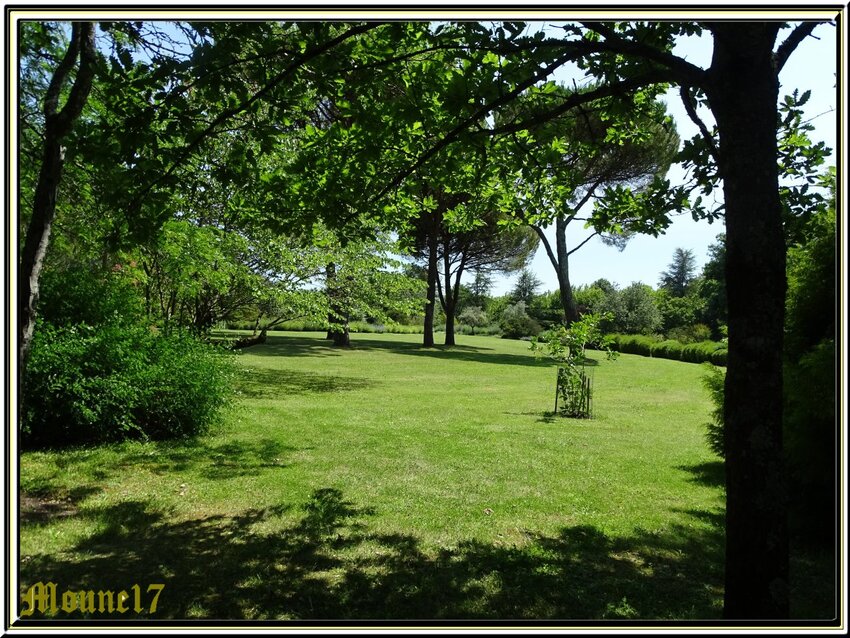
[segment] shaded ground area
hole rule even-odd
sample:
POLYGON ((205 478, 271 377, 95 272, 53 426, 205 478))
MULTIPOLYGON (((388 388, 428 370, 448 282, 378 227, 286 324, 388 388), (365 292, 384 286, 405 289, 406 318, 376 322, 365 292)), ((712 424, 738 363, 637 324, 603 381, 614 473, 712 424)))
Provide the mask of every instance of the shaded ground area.
MULTIPOLYGON (((351 350, 384 350, 403 355, 468 361, 480 363, 551 367, 551 362, 542 358, 537 358, 530 351, 527 355, 497 352, 488 347, 463 345, 447 346, 439 344, 425 349, 419 341, 394 341, 365 337, 354 333, 352 337, 351 350)), ((252 347, 244 351, 259 356, 333 357, 342 355, 341 349, 333 347, 329 342, 311 337, 302 337, 269 333, 267 342, 260 347, 252 347)))
POLYGON ((433 552, 423 547, 414 535, 376 533, 368 526, 373 510, 347 501, 339 489, 316 489, 309 501, 298 508, 298 522, 267 533, 257 528, 273 523, 291 509, 286 505, 246 511, 235 517, 216 516, 177 523, 169 522, 147 502, 133 501, 78 513, 98 519, 102 531, 76 546, 71 561, 57 556, 33 556, 22 565, 22 585, 50 581, 68 589, 125 589, 134 583, 165 583, 156 618, 283 619, 448 619, 457 618, 496 619, 717 618, 721 572, 710 566, 721 564, 722 545, 719 516, 709 515, 712 525, 700 532, 680 527, 661 535, 642 531, 627 539, 610 539, 591 526, 564 527, 557 536, 531 536, 523 547, 495 546, 471 540, 433 552))
POLYGON ((252 368, 244 371, 237 384, 237 390, 242 394, 251 398, 272 397, 276 396, 281 397, 312 393, 325 393, 349 391, 367 388, 376 385, 374 381, 356 377, 335 375, 327 375, 304 371, 260 368, 252 368))

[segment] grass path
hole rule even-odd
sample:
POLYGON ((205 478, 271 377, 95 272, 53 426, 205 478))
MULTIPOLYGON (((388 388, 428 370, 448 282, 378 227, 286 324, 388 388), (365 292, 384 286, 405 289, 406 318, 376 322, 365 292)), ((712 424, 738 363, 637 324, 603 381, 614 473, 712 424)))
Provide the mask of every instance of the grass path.
POLYGON ((418 335, 353 335, 353 349, 336 350, 315 334, 272 334, 267 343, 240 354, 242 401, 223 427, 197 441, 125 444, 60 452, 28 452, 21 457, 23 584, 41 580, 90 589, 125 588, 136 582, 165 582, 156 617, 274 618, 710 618, 719 616, 722 599, 722 468, 705 445, 702 426, 710 409, 698 365, 626 355, 594 365, 595 419, 587 421, 553 419, 554 368, 530 355, 527 343, 462 335, 456 348, 421 349, 418 335))

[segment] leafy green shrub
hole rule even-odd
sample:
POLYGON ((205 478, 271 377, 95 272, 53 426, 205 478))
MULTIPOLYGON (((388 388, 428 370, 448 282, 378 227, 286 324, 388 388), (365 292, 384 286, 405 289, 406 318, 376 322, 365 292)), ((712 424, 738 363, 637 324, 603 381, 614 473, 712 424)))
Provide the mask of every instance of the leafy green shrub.
POLYGON ((40 283, 39 314, 44 320, 56 325, 85 324, 94 325, 119 322, 134 323, 143 317, 144 313, 142 298, 138 291, 132 268, 116 264, 112 270, 102 271, 85 264, 78 264, 59 269, 46 269, 40 283))
POLYGON ((681 360, 682 356, 683 344, 675 340, 666 340, 664 341, 652 344, 650 350, 651 356, 668 359, 681 360))
POLYGON ((725 398, 724 386, 725 382, 725 370, 712 364, 704 364, 707 372, 702 379, 703 385, 709 392, 713 405, 710 422, 706 423, 706 439, 711 450, 721 458, 725 458, 724 408, 725 398))
POLYGON ((644 356, 651 356, 652 346, 661 340, 655 337, 644 335, 636 335, 615 334, 611 335, 613 349, 619 352, 630 354, 636 354, 644 356))
POLYGON ((726 346, 722 343, 710 341, 703 341, 703 342, 687 344, 682 351, 682 360, 688 362, 699 363, 710 362, 712 359, 712 353, 721 349, 725 350, 726 346))
POLYGON ((661 341, 658 337, 639 335, 610 334, 613 349, 623 353, 633 354, 678 360, 696 363, 710 362, 716 365, 725 366, 727 357, 727 345, 722 342, 706 341, 684 345, 673 340, 661 341))
POLYGON ((668 331, 667 336, 668 340, 675 340, 685 344, 706 341, 710 340, 711 336, 711 329, 704 324, 698 323, 693 325, 681 326, 668 331))
POLYGON ((503 311, 500 323, 503 338, 518 338, 530 336, 535 336, 540 333, 542 329, 540 325, 527 314, 525 304, 522 300, 508 307, 503 311))
POLYGON ((36 331, 22 386, 24 396, 21 429, 25 445, 56 446, 78 443, 97 443, 132 438, 160 439, 195 435, 206 431, 216 420, 231 398, 232 358, 223 350, 183 333, 159 334, 146 327, 110 324, 94 327, 82 324, 59 328, 42 322, 36 331))
POLYGON ((720 366, 727 366, 727 357, 728 351, 724 348, 722 349, 718 349, 712 352, 710 356, 710 362, 715 365, 720 366))
POLYGON ((834 339, 823 340, 796 361, 786 361, 784 372, 784 444, 791 483, 790 489, 792 520, 796 529, 825 540, 835 531, 833 515, 835 511, 836 486, 835 469, 837 428, 840 424, 836 419, 836 375, 838 371, 834 339))

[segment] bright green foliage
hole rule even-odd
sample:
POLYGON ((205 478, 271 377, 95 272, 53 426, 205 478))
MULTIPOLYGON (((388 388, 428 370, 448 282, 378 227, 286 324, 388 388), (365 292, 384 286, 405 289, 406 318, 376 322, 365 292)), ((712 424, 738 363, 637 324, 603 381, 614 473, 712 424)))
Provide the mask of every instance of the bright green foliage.
POLYGON ((796 359, 824 338, 834 336, 836 311, 835 302, 836 216, 834 205, 812 216, 802 231, 802 240, 789 249, 787 260, 788 266, 788 289, 786 299, 786 350, 791 359, 796 359))
POLYGON ((695 324, 683 326, 667 331, 667 337, 685 344, 711 340, 711 330, 706 324, 696 323, 695 324))
POLYGON ((327 311, 321 300, 306 287, 324 266, 324 254, 319 250, 296 239, 258 230, 250 232, 223 229, 213 225, 203 225, 183 220, 172 220, 164 224, 155 242, 141 249, 141 269, 143 273, 145 304, 149 316, 167 326, 188 326, 203 334, 217 323, 249 312, 267 328, 286 319, 305 318, 319 320, 327 311))
POLYGON ((555 324, 564 322, 564 313, 561 302, 560 295, 558 290, 553 290, 536 295, 532 300, 528 307, 528 311, 531 316, 545 327, 549 327, 555 324))
POLYGON ((614 313, 613 325, 616 331, 632 334, 653 334, 661 327, 661 315, 654 302, 652 289, 647 285, 639 283, 634 283, 617 293, 618 306, 614 313))
POLYGON ((706 341, 686 343, 670 339, 665 341, 659 336, 655 336, 620 334, 611 334, 612 348, 620 352, 654 357, 671 359, 694 363, 710 362, 718 365, 725 366, 727 357, 727 344, 723 342, 706 341))
POLYGON ((506 338, 518 338, 532 336, 536 336, 542 329, 540 325, 527 314, 525 302, 519 301, 512 305, 508 305, 502 312, 499 324, 502 330, 502 336, 506 338))
POLYGON ((834 528, 835 494, 834 462, 836 451, 836 399, 838 362, 836 358, 836 301, 835 297, 836 225, 833 190, 832 205, 811 215, 800 231, 801 241, 790 249, 788 255, 788 289, 786 299, 786 313, 784 434, 789 465, 794 481, 792 488, 792 510, 801 527, 814 536, 830 542, 834 528))
POLYGON ((458 318, 462 324, 469 326, 472 330, 473 335, 475 332, 475 328, 480 328, 490 324, 490 319, 486 312, 481 307, 473 306, 467 306, 460 314, 458 318))
POLYGON ((134 323, 140 321, 145 314, 140 290, 139 272, 131 266, 118 262, 105 272, 86 264, 57 265, 45 270, 42 277, 39 306, 44 320, 58 326, 82 323, 93 325, 108 323, 134 323))
POLYGON ((109 324, 94 326, 79 324, 60 328, 43 323, 37 332, 23 381, 24 401, 21 429, 25 445, 62 446, 79 443, 98 443, 128 439, 157 439, 192 436, 206 431, 220 418, 222 410, 232 398, 231 386, 234 365, 224 352, 183 333, 160 334, 146 327, 109 324))
POLYGON ((650 356, 677 360, 681 360, 682 356, 683 344, 678 341, 672 340, 666 340, 652 344, 650 351, 650 356))
POLYGON ((702 380, 704 386, 709 393, 713 406, 711 413, 711 420, 706 425, 706 438, 711 450, 721 458, 725 458, 724 412, 725 396, 724 390, 725 378, 725 369, 706 363, 706 373, 702 380))
POLYGON ((650 357, 653 345, 661 341, 661 338, 656 336, 615 334, 610 335, 613 341, 613 348, 622 353, 635 354, 650 357))
POLYGON ((374 232, 371 240, 356 240, 343 243, 338 235, 317 224, 312 237, 312 242, 326 264, 334 264, 331 276, 326 269, 324 276, 326 312, 324 316, 332 330, 344 332, 350 321, 369 318, 381 323, 392 321, 391 315, 413 314, 421 308, 425 283, 418 279, 408 277, 402 270, 400 260, 396 257, 397 245, 387 233, 374 232))
POLYGON ((655 292, 655 302, 661 316, 661 322, 660 329, 672 338, 678 338, 671 334, 673 330, 686 328, 692 326, 701 319, 706 302, 696 294, 689 294, 685 296, 676 296, 672 294, 664 287, 655 292))

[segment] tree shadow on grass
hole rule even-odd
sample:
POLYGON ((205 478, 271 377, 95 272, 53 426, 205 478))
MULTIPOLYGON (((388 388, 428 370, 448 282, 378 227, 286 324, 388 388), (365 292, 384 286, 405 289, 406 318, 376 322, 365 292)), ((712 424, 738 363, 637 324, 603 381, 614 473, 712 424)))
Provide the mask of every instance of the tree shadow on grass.
POLYGON ((678 469, 688 472, 692 475, 689 480, 702 486, 709 487, 725 488, 725 467, 722 461, 718 460, 687 466, 679 466, 678 469))
POLYGON ((312 356, 340 356, 347 352, 378 350, 391 352, 395 354, 484 363, 544 367, 552 365, 551 362, 537 358, 531 354, 494 353, 492 348, 465 345, 447 346, 440 344, 427 348, 416 342, 366 338, 356 334, 352 335, 351 348, 335 348, 323 339, 269 334, 268 343, 246 350, 250 355, 291 357, 312 356))
MULTIPOLYGON (((536 411, 524 412, 519 413, 515 412, 506 412, 503 414, 514 416, 531 416, 538 417, 535 422, 549 424, 561 421, 558 414, 552 411, 544 411, 540 412, 536 411)), ((569 421, 563 420, 566 424, 569 421)))
POLYGON ((480 363, 508 365, 519 365, 539 367, 551 366, 551 362, 537 358, 532 354, 495 353, 491 348, 460 345, 451 346, 439 345, 426 348, 421 345, 407 342, 396 342, 371 339, 357 339, 353 344, 356 349, 388 350, 403 355, 480 363))
MULTIPOLYGON (((128 451, 95 464, 85 459, 91 451, 85 448, 70 449, 55 457, 57 468, 53 474, 26 481, 22 486, 20 510, 22 524, 44 524, 56 518, 68 517, 76 514, 81 503, 91 496, 103 491, 102 485, 117 475, 141 471, 164 476, 178 475, 183 472, 197 474, 210 480, 228 480, 240 477, 252 476, 289 467, 296 452, 313 448, 296 448, 272 439, 230 442, 218 444, 192 439, 185 441, 164 441, 151 444, 137 451, 128 451), (82 484, 69 490, 63 485, 67 478, 59 475, 61 471, 68 463, 77 468, 77 478, 82 484)), ((177 489, 179 484, 169 488, 177 489)))
POLYGON ((291 464, 286 460, 300 449, 272 439, 262 439, 256 442, 242 441, 214 444, 198 441, 167 445, 158 445, 154 451, 123 455, 120 465, 124 468, 128 466, 161 475, 171 475, 182 472, 199 473, 202 477, 215 480, 227 480, 239 477, 256 476, 271 469, 283 469, 291 464))
POLYGON ((83 540, 69 553, 29 557, 22 565, 22 594, 34 582, 55 582, 62 589, 126 590, 133 584, 164 583, 155 618, 260 619, 283 620, 331 619, 390 619, 427 620, 474 619, 484 620, 689 619, 717 618, 722 597, 722 535, 712 526, 675 526, 662 533, 639 531, 627 538, 611 538, 589 525, 566 527, 553 536, 533 536, 521 547, 465 539, 453 547, 427 549, 415 535, 377 532, 368 526, 373 510, 351 503, 335 488, 315 490, 308 502, 297 508, 285 505, 245 511, 237 515, 171 522, 148 502, 132 501, 80 513, 98 520, 98 534, 83 540))
POLYGON ((283 398, 287 396, 314 393, 331 393, 356 390, 376 385, 376 381, 356 377, 333 375, 326 375, 304 371, 257 368, 250 368, 244 371, 237 382, 236 388, 242 395, 252 398, 283 398))
POLYGON ((241 353, 258 356, 307 357, 335 357, 344 355, 344 350, 333 346, 331 341, 316 337, 312 337, 277 334, 269 332, 265 343, 250 347, 239 351, 241 353))

